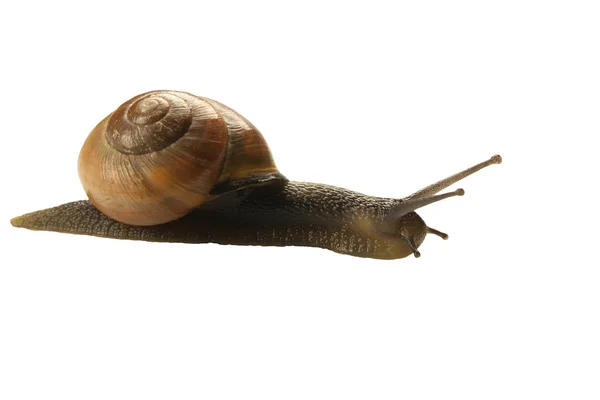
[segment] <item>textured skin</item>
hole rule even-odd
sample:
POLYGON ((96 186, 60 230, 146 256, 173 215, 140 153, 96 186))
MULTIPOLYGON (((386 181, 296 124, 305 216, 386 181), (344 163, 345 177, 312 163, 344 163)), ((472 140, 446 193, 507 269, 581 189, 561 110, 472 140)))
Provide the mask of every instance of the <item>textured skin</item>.
POLYGON ((413 253, 401 236, 411 236, 417 247, 424 241, 426 225, 414 211, 391 223, 384 220, 390 209, 401 200, 374 197, 327 185, 297 182, 287 182, 264 187, 246 189, 208 203, 176 221, 156 226, 130 226, 110 219, 102 214, 89 201, 78 201, 24 215, 11 221, 15 226, 38 230, 45 230, 113 238, 162 242, 211 243, 243 245, 319 247, 354 256, 384 259, 395 259, 405 257, 413 253))

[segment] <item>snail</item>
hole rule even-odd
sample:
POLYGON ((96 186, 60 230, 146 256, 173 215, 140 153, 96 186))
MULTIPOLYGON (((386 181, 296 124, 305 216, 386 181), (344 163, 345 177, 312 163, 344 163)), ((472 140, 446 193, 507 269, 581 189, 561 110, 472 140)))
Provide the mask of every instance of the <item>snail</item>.
POLYGON ((330 185, 289 181, 278 170, 263 135, 246 119, 230 108, 214 100, 178 91, 153 91, 133 97, 107 116, 91 131, 81 150, 78 161, 79 176, 89 200, 77 201, 13 218, 10 223, 16 227, 111 238, 163 242, 208 243, 243 245, 319 247, 348 255, 378 259, 399 259, 409 255, 420 256, 418 249, 428 233, 447 239, 448 235, 426 225, 415 210, 447 198, 465 194, 462 189, 438 195, 440 191, 483 168, 502 161, 499 154, 401 199, 373 197, 330 185))

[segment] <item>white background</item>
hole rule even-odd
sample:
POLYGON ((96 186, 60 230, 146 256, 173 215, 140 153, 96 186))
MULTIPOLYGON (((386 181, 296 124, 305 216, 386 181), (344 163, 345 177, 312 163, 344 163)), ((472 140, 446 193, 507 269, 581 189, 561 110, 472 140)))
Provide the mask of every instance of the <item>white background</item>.
POLYGON ((120 3, 11 2, 0 10, 1 69, 0 324, 0 399, 600 399, 600 265, 597 254, 598 220, 598 147, 600 92, 600 15, 594 1, 432 1, 284 3, 215 1, 120 3), (343 256, 320 249, 236 247, 142 243, 19 230, 9 226, 10 217, 85 197, 76 172, 76 159, 84 138, 97 122, 131 96, 153 89, 183 90, 222 101, 250 119, 266 136, 281 171, 291 179, 330 183, 373 195, 400 197, 499 152, 505 161, 463 181, 467 195, 427 207, 420 213, 431 226, 450 233, 449 242, 430 236, 421 248, 422 257, 388 262, 343 256))

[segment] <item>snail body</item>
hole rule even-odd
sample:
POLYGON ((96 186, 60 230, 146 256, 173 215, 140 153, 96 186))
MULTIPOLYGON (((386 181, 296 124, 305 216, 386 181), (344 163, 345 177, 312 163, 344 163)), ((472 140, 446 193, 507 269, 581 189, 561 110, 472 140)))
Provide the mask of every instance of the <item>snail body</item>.
POLYGON ((211 243, 246 245, 320 247, 344 254, 381 259, 397 259, 413 254, 418 257, 418 249, 428 233, 447 238, 446 234, 428 227, 414 210, 445 198, 465 194, 462 189, 440 195, 436 193, 484 167, 502 162, 499 155, 401 199, 375 197, 324 184, 288 181, 277 169, 265 140, 256 127, 238 113, 218 102, 182 92, 154 91, 137 96, 122 105, 98 124, 85 141, 78 160, 79 175, 89 199, 27 214, 10 220, 13 226, 113 238, 162 242, 211 243))

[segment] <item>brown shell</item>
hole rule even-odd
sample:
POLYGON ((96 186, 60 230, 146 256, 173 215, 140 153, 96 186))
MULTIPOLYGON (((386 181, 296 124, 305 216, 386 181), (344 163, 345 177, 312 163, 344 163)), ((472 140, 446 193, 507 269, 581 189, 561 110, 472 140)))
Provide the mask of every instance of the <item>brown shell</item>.
POLYGON ((251 185, 257 185, 285 179, 277 170, 267 144, 259 131, 246 119, 231 109, 213 100, 175 91, 153 91, 134 97, 104 119, 90 133, 79 155, 78 168, 80 179, 90 200, 99 210, 112 219, 131 225, 152 225, 164 223, 181 217, 199 205, 223 193, 251 185))

